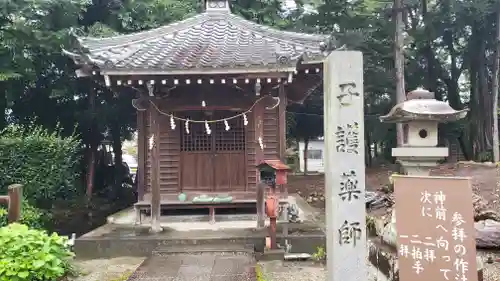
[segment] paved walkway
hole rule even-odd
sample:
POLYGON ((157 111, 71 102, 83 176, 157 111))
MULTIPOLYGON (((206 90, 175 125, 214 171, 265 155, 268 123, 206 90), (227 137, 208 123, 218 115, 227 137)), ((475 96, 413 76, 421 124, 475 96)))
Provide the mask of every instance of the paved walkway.
POLYGON ((233 252, 220 250, 216 251, 200 249, 201 250, 183 250, 183 252, 162 251, 154 252, 152 256, 145 260, 143 264, 130 276, 129 281, 231 281, 255 281, 255 267, 256 263, 252 254, 248 252, 233 252))

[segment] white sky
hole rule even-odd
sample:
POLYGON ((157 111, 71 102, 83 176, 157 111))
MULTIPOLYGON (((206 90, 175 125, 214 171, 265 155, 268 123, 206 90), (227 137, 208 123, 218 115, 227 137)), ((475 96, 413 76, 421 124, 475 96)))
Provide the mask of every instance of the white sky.
POLYGON ((286 8, 290 8, 292 9, 296 7, 295 2, 296 1, 290 0, 285 0, 284 3, 284 7, 286 8))

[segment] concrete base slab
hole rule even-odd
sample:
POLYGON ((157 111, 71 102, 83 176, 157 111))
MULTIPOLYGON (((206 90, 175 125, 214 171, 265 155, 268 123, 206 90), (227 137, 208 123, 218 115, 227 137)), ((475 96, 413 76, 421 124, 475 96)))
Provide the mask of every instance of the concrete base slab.
POLYGON ((276 260, 284 260, 285 254, 285 250, 283 249, 269 249, 265 248, 262 254, 260 255, 259 260, 265 261, 276 260))
MULTIPOLYGON (((162 233, 150 233, 147 221, 142 225, 136 225, 133 210, 126 210, 118 213, 108 218, 108 223, 76 239, 74 247, 77 259, 110 258, 124 256, 150 256, 153 251, 160 248, 172 248, 176 246, 197 245, 254 245, 256 250, 262 252, 264 248, 265 238, 268 234, 268 228, 257 228, 256 215, 246 214, 220 215, 221 221, 214 224, 205 221, 199 216, 176 216, 161 217, 162 233)), ((292 253, 314 253, 319 246, 324 247, 325 243, 324 227, 320 221, 315 221, 317 210, 311 207, 300 197, 290 196, 289 202, 296 205, 300 213, 299 217, 303 220, 299 223, 278 222, 278 243, 284 245, 285 239, 292 245, 292 253), (287 228, 287 234, 283 231, 287 228)))
POLYGON ((254 281, 256 276, 255 271, 256 262, 252 255, 236 255, 207 252, 194 253, 187 253, 171 254, 163 256, 151 256, 129 277, 128 281, 151 281, 155 280, 174 281, 254 281))
POLYGON ((312 258, 312 255, 307 253, 294 253, 290 254, 285 254, 284 259, 286 261, 306 261, 312 258))
MULTIPOLYGON (((160 226, 173 229, 180 231, 205 230, 243 229, 256 227, 257 221, 257 214, 243 214, 215 215, 215 224, 209 221, 208 212, 207 215, 172 215, 160 217, 160 226)), ((297 206, 300 220, 305 221, 311 220, 316 210, 313 208, 298 195, 290 195, 287 199, 288 204, 297 206)), ((136 213, 133 208, 130 208, 116 213, 106 218, 109 224, 115 224, 125 226, 131 226, 136 224, 136 213)), ((140 226, 151 226, 151 217, 143 214, 140 226)), ((270 224, 267 218, 266 227, 270 224)), ((279 221, 285 223, 286 221, 281 220, 279 221)))
MULTIPOLYGON (((255 250, 263 252, 265 244, 265 238, 268 234, 267 229, 237 229, 221 231, 199 230, 189 232, 166 229, 161 233, 155 234, 149 233, 147 227, 138 228, 124 227, 108 224, 89 233, 75 240, 74 248, 77 259, 110 258, 124 256, 149 256, 152 252, 160 247, 168 247, 192 245, 255 245, 255 250)), ((292 252, 297 253, 314 253, 317 247, 324 247, 325 243, 325 236, 323 230, 316 225, 312 224, 290 224, 287 239, 292 246, 292 252)), ((278 224, 278 243, 284 244, 285 240, 281 233, 282 226, 278 224)))

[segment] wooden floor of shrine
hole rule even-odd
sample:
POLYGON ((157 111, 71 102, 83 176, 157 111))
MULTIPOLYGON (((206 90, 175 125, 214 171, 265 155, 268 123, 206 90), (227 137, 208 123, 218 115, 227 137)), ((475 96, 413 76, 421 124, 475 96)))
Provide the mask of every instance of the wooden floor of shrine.
MULTIPOLYGON (((240 208, 249 207, 254 207, 257 201, 257 196, 256 192, 183 192, 186 196, 186 200, 183 201, 179 200, 179 193, 169 193, 161 194, 160 204, 162 209, 177 209, 206 208, 207 205, 215 205, 219 206, 224 205, 228 207, 240 208), (210 197, 223 196, 232 196, 232 202, 192 202, 193 198, 201 195, 206 195, 210 197)), ((144 206, 151 204, 151 193, 144 194, 144 199, 137 202, 135 205, 144 206)), ((283 193, 277 192, 281 203, 286 203, 288 196, 283 193)), ((266 198, 269 192, 265 192, 264 198, 266 198)))

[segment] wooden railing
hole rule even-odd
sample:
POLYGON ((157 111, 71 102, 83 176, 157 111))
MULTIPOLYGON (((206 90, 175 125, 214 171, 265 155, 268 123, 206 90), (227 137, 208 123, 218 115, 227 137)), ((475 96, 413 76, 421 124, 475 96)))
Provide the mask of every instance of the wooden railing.
POLYGON ((18 184, 13 184, 8 187, 8 195, 4 196, 0 196, 0 205, 7 205, 8 215, 8 224, 19 221, 21 216, 22 193, 22 185, 18 184))

